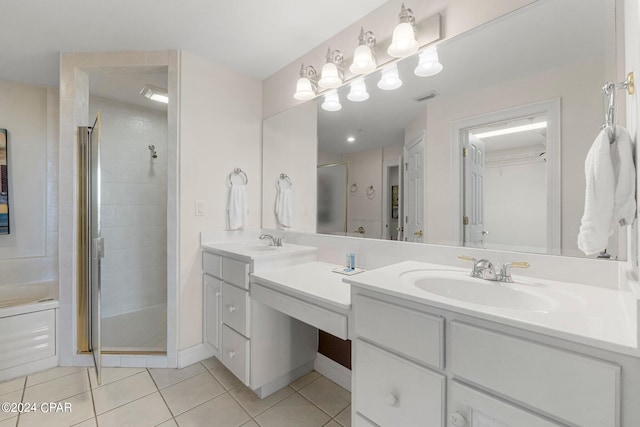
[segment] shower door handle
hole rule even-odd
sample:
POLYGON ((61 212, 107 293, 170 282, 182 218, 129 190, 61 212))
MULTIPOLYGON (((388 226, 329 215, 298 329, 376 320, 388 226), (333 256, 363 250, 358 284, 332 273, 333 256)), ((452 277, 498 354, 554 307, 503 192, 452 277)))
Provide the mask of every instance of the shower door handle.
POLYGON ((93 239, 93 259, 105 258, 104 257, 104 240, 102 237, 98 237, 93 239))

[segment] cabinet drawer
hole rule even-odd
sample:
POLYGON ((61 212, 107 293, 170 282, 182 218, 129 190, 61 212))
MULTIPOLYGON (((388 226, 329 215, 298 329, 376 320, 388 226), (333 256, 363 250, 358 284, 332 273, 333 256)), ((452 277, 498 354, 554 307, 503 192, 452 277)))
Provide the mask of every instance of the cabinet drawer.
POLYGON ((619 426, 620 390, 620 366, 562 350, 457 322, 451 322, 451 371, 458 376, 560 419, 582 426, 619 426))
POLYGON ((382 427, 411 426, 422 426, 435 427, 444 426, 445 377, 432 371, 360 340, 356 340, 354 373, 355 377, 355 410, 376 424, 382 427))
POLYGON ((355 427, 378 427, 370 422, 365 418, 359 414, 355 414, 355 427))
POLYGON ((441 369, 444 367, 444 318, 430 315, 410 309, 393 305, 361 295, 356 295, 354 303, 355 325, 355 334, 360 336, 434 367, 441 369))
POLYGON ((248 291, 243 290, 223 282, 222 299, 222 317, 225 324, 249 338, 249 318, 250 312, 248 291))
POLYGON ((222 325, 222 363, 241 381, 249 387, 250 374, 249 376, 250 364, 250 343, 248 339, 231 329, 227 325, 222 325))
POLYGON ((222 258, 222 279, 226 282, 228 282, 240 287, 247 289, 249 288, 248 284, 249 282, 248 278, 249 272, 249 264, 231 259, 227 258, 222 258))
POLYGON ((221 271, 221 257, 217 255, 207 252, 203 252, 203 271, 208 274, 214 276, 218 278, 222 278, 221 271))
POLYGON ((454 380, 450 384, 450 399, 447 406, 450 420, 461 416, 465 418, 469 426, 500 426, 555 427, 561 427, 561 425, 556 423, 499 399, 462 384, 454 380))

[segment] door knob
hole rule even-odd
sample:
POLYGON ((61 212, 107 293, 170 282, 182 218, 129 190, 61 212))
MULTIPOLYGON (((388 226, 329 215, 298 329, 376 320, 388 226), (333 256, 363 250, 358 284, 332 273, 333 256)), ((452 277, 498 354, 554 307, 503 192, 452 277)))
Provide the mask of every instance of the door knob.
POLYGON ((413 234, 420 237, 422 237, 424 233, 422 232, 424 231, 420 230, 416 232, 413 234))

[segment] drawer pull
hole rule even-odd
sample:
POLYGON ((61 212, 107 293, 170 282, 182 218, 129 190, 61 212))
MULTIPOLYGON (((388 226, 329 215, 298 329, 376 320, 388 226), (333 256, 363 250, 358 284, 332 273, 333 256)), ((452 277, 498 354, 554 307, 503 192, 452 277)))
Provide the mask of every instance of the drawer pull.
POLYGON ((388 393, 385 397, 385 401, 389 406, 396 407, 398 406, 399 401, 398 397, 394 394, 392 393, 388 393))
POLYGON ((450 419, 451 425, 454 427, 465 427, 467 424, 465 417, 460 412, 456 412, 451 414, 450 419))
POLYGON ((235 312, 236 311, 236 307, 232 305, 229 305, 228 307, 228 311, 231 313, 235 312))
POLYGON ((236 352, 234 351, 229 351, 229 358, 233 359, 235 356, 236 352))

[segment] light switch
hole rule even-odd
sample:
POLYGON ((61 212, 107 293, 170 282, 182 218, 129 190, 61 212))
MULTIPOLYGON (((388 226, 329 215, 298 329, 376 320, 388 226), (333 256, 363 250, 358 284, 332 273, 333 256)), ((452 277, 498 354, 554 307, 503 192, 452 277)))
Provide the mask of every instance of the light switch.
POLYGON ((195 215, 198 216, 204 216, 206 213, 206 205, 204 200, 196 200, 195 203, 195 215))

